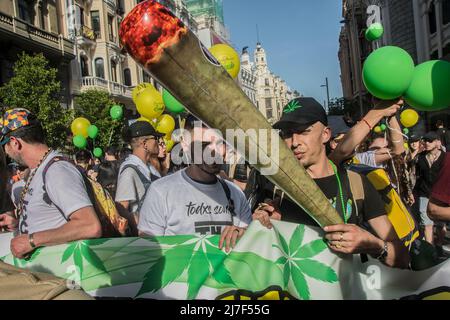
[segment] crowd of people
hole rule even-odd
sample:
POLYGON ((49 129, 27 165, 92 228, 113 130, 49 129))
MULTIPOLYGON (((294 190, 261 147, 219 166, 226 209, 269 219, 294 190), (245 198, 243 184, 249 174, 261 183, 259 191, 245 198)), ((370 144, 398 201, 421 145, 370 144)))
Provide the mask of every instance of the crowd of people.
MULTIPOLYGON (((128 127, 124 135, 125 146, 109 146, 101 160, 85 149, 69 155, 48 147, 40 121, 26 109, 17 108, 8 111, 3 115, 0 145, 10 160, 5 170, 7 174, 0 217, 0 226, 4 232, 16 232, 11 244, 11 251, 17 258, 27 258, 36 248, 56 245, 84 239, 105 237, 102 218, 97 211, 87 180, 98 182, 114 201, 117 212, 126 223, 122 236, 163 236, 193 234, 220 234, 220 247, 228 251, 232 249, 254 219, 270 229, 274 220, 317 226, 315 220, 306 212, 248 163, 224 164, 223 160, 228 156, 221 137, 203 133, 209 129, 204 125, 195 127, 193 118, 186 122, 180 141, 183 158, 188 160, 186 165, 175 165, 166 149, 162 134, 156 131, 150 123, 138 121, 128 127), (217 161, 206 161, 195 149, 199 145, 202 151, 208 149, 217 161), (184 133, 197 138, 192 140, 183 139, 184 133)), ((363 259, 369 255, 390 267, 410 268, 410 249, 399 236, 389 216, 388 196, 364 172, 380 170, 386 173, 390 190, 394 190, 417 225, 421 226, 419 238, 435 246, 441 256, 445 256, 446 227, 450 219, 450 155, 446 152, 450 146, 450 132, 445 129, 442 121, 438 122, 436 130, 421 136, 403 134, 397 115, 403 107, 403 101, 374 101, 374 108, 369 112, 347 132, 332 132, 324 109, 314 98, 297 98, 297 108, 285 108, 281 118, 274 126, 289 149, 334 206, 345 223, 324 228, 325 238, 331 250, 337 253, 361 255, 363 259), (387 132, 375 134, 373 128, 385 118, 387 132)))

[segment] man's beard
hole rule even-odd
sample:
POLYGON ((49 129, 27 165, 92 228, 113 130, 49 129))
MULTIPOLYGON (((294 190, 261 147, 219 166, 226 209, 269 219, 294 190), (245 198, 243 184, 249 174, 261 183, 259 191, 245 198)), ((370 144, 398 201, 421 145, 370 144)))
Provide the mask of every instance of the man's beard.
POLYGON ((21 155, 17 155, 13 156, 12 155, 8 155, 8 157, 21 166, 23 166, 28 167, 23 159, 21 155))

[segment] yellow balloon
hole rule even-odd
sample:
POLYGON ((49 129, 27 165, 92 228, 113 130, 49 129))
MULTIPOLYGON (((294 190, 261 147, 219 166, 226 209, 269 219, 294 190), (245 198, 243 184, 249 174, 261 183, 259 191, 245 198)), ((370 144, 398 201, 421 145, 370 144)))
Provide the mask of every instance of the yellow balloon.
POLYGON ((136 99, 138 95, 147 89, 155 89, 152 84, 148 83, 142 83, 138 85, 132 90, 132 99, 136 104, 136 99))
POLYGON ((169 114, 164 114, 158 118, 158 121, 156 126, 156 130, 161 133, 167 134, 171 134, 174 131, 175 127, 175 121, 172 116, 168 115, 169 114))
POLYGON ((240 61, 239 54, 231 47, 227 45, 223 44, 219 44, 211 47, 209 50, 214 57, 219 61, 221 65, 225 68, 232 78, 237 78, 240 70, 240 61))
POLYGON ((405 150, 409 150, 409 144, 408 143, 404 143, 404 146, 405 150))
POLYGON ((414 126, 418 123, 419 119, 419 115, 415 110, 411 109, 406 109, 408 110, 403 111, 400 116, 400 120, 402 124, 405 128, 410 128, 414 126))
POLYGON ((137 110, 140 115, 148 119, 152 119, 157 118, 164 112, 165 108, 161 94, 155 89, 151 89, 147 88, 138 95, 136 99, 136 104, 137 110))
POLYGON ((89 137, 88 136, 88 127, 92 125, 91 124, 89 120, 85 118, 81 117, 74 119, 71 125, 71 130, 74 136, 79 135, 83 136, 85 138, 89 137))
POLYGON ((381 127, 380 126, 376 126, 374 129, 374 132, 377 133, 381 133, 382 131, 381 127))
POLYGON ((164 139, 164 140, 166 147, 166 152, 169 152, 167 153, 171 152, 171 151, 173 148, 175 144, 176 143, 172 140, 168 140, 164 139))

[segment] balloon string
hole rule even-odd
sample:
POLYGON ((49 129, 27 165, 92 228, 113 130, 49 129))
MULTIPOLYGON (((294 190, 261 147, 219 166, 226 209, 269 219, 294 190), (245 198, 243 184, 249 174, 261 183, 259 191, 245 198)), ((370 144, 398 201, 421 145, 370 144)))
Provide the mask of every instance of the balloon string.
POLYGON ((108 146, 110 146, 111 142, 114 129, 114 127, 112 126, 110 131, 110 135, 108 143, 108 146))
MULTIPOLYGON (((393 128, 389 126, 389 121, 386 121, 386 125, 389 130, 400 133, 406 140, 409 140, 409 137, 400 130, 399 130, 395 128, 393 128)), ((402 141, 400 141, 391 141, 394 143, 398 143, 402 141)), ((386 137, 387 131, 385 134, 385 139, 386 137)))

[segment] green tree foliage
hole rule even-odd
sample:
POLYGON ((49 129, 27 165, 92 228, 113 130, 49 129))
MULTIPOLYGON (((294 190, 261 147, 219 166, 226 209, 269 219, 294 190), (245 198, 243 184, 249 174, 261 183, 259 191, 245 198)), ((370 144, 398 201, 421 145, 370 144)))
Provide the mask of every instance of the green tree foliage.
POLYGON ((106 91, 94 89, 89 89, 75 98, 75 117, 84 117, 89 120, 92 124, 97 126, 99 130, 99 133, 96 139, 95 144, 96 147, 100 147, 104 149, 111 145, 121 145, 122 143, 121 134, 123 126, 123 121, 116 121, 112 120, 109 113, 110 109, 115 103, 106 91))
POLYGON ((66 142, 67 134, 67 129, 70 123, 72 116, 72 111, 63 107, 60 103, 61 91, 61 87, 60 83, 57 79, 57 69, 50 67, 49 62, 42 54, 30 55, 22 53, 13 68, 14 74, 10 81, 0 88, 0 98, 7 109, 21 107, 29 110, 36 115, 41 122, 46 133, 48 144, 55 148, 62 148, 66 142))

